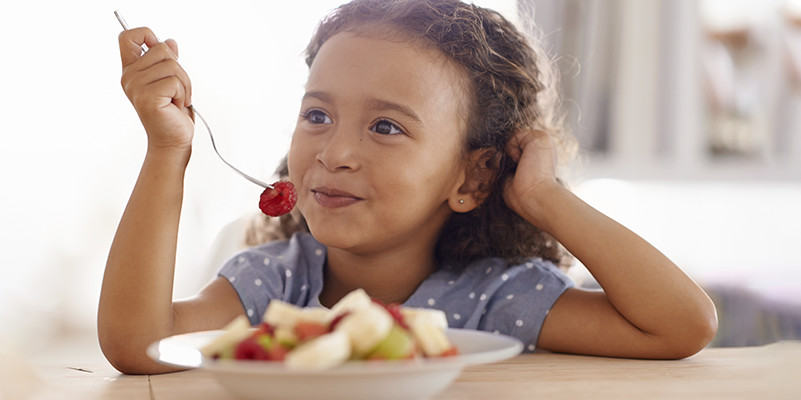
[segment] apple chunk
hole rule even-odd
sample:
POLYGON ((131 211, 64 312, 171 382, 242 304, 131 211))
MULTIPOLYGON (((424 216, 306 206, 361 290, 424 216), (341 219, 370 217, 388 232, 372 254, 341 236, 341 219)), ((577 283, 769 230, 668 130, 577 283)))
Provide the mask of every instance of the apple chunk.
POLYGON ((394 324, 385 338, 380 342, 366 355, 365 359, 382 359, 391 360, 413 358, 416 354, 416 344, 411 334, 405 329, 396 324, 394 324))

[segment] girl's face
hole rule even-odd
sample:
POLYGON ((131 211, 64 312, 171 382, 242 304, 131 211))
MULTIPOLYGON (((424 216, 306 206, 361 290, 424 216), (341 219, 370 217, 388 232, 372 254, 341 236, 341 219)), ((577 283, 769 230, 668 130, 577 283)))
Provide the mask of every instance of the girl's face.
POLYGON ((451 213, 450 205, 458 204, 459 189, 464 181, 463 145, 465 139, 464 106, 465 93, 456 67, 436 50, 412 43, 385 40, 375 36, 340 33, 327 40, 318 53, 311 67, 299 118, 292 140, 288 162, 290 180, 297 186, 299 207, 315 237, 328 246, 366 254, 385 250, 421 246, 432 249, 441 228, 451 213))

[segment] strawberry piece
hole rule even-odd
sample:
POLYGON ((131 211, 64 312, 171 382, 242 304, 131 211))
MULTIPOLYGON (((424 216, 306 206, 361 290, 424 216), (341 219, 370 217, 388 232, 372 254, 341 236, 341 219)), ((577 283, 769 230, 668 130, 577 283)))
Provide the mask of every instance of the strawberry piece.
POLYGON ((294 327, 294 332, 300 342, 304 342, 318 337, 329 332, 328 327, 329 326, 319 323, 314 322, 298 321, 294 327))
POLYGON ((458 348, 454 346, 452 347, 441 354, 437 357, 450 357, 457 356, 460 354, 458 348))
POLYGON ((268 352, 269 359, 275 361, 284 361, 286 357, 290 351, 290 349, 279 344, 275 343, 268 352))
POLYGON ((265 322, 260 323, 258 326, 256 333, 262 333, 267 334, 271 336, 274 336, 275 331, 275 327, 265 322))
POLYGON ((234 358, 238 360, 269 360, 270 356, 261 343, 259 343, 259 335, 257 334, 249 337, 239 343, 234 352, 234 358))
POLYGON ((260 196, 259 207, 263 213, 269 216, 276 217, 289 213, 294 207, 297 201, 297 193, 293 184, 288 181, 279 181, 272 184, 273 188, 266 188, 260 196))
POLYGON ((399 326, 408 331, 410 329, 403 316, 401 312, 402 305, 397 303, 388 304, 388 305, 376 299, 372 299, 373 302, 380 305, 386 309, 388 313, 392 316, 394 320, 399 326))
POLYGON ((347 311, 343 313, 336 316, 330 323, 328 328, 329 332, 330 332, 334 331, 337 325, 347 316, 351 314, 349 311, 347 311))

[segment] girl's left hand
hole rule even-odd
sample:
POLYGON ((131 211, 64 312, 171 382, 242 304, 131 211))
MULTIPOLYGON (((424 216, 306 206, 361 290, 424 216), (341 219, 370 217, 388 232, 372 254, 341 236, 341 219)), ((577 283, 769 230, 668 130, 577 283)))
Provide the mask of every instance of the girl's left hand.
POLYGON ((505 182, 504 197, 507 204, 511 209, 520 215, 525 217, 532 212, 531 205, 545 189, 554 185, 559 186, 555 175, 557 156, 553 140, 545 131, 531 130, 521 130, 514 135, 507 145, 507 152, 518 164, 517 169, 513 177, 505 182))

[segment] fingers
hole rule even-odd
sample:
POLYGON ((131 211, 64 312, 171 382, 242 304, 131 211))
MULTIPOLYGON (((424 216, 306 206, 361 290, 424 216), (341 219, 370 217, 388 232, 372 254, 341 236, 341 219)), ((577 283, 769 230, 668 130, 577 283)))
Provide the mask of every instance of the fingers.
POLYGON ((510 155, 515 162, 519 161, 522 155, 524 149, 527 142, 532 139, 529 138, 531 131, 526 130, 518 130, 512 137, 508 142, 506 148, 507 153, 510 155))
POLYGON ((518 161, 526 148, 530 145, 539 150, 544 151, 555 149, 554 148, 553 138, 546 132, 541 130, 519 130, 512 137, 507 144, 506 152, 516 161, 518 161))
POLYGON ((172 58, 156 59, 156 62, 150 65, 144 65, 145 68, 138 70, 131 69, 124 72, 121 80, 124 91, 130 95, 158 81, 170 78, 174 78, 174 84, 182 86, 181 91, 186 94, 182 102, 175 104, 185 106, 189 106, 191 103, 192 87, 190 79, 186 72, 175 59, 172 58))
POLYGON ((120 50, 120 54, 123 68, 139 59, 142 55, 142 46, 145 45, 150 49, 159 43, 158 39, 152 31, 148 28, 143 27, 126 30, 120 33, 118 38, 120 50))
POLYGON ((187 107, 191 104, 191 87, 188 76, 174 61, 167 60, 158 63, 139 73, 131 75, 130 79, 123 79, 123 87, 126 93, 137 108, 148 103, 142 99, 150 99, 162 97, 169 97, 171 102, 180 108, 187 107))
POLYGON ((178 56, 178 49, 177 42, 172 39, 168 39, 163 42, 172 50, 172 51, 175 55, 177 59, 178 56))
MULTIPOLYGON (((134 48, 141 40, 136 39, 147 38, 152 34, 148 28, 137 28, 137 30, 124 31, 120 36, 121 54, 123 58, 123 72, 121 83, 127 95, 132 101, 139 96, 137 94, 155 83, 166 79, 176 85, 180 85, 181 89, 171 88, 168 92, 181 94, 180 98, 176 97, 172 102, 182 108, 191 105, 192 86, 188 75, 178 62, 177 57, 177 45, 174 40, 168 40, 162 43, 156 42, 150 44, 150 49, 143 55, 132 56, 135 52, 134 48), (126 59, 129 55, 131 62, 126 63, 126 59), (131 37, 125 36, 127 32, 131 32, 131 37)), ((162 96, 166 94, 158 92, 156 96, 162 96)), ((163 85, 157 87, 164 89, 163 85)))
POLYGON ((182 109, 185 108, 185 100, 187 96, 183 85, 180 84, 175 77, 169 77, 152 83, 150 91, 142 93, 140 98, 134 99, 134 102, 143 104, 143 107, 152 107, 156 109, 167 106, 171 103, 182 109))

